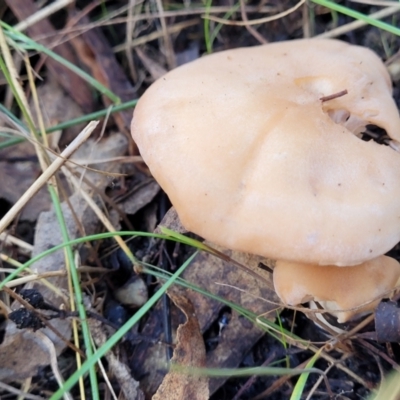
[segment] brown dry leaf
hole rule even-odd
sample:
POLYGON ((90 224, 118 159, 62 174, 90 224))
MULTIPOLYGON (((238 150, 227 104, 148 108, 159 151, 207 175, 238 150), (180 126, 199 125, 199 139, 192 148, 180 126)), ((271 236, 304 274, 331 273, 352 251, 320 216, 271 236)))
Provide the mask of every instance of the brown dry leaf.
MULTIPOLYGON (((43 84, 37 87, 37 93, 44 124, 46 128, 83 116, 83 111, 76 103, 61 87, 54 78, 50 78, 43 84)), ((65 143, 69 142, 77 136, 81 130, 85 127, 84 123, 67 128, 63 130, 63 142, 65 143)), ((36 111, 32 98, 30 101, 30 107, 36 124, 38 127, 36 111)), ((58 133, 56 132, 48 136, 52 149, 59 142, 53 138, 58 133)))
MULTIPOLYGON (((74 193, 67 201, 61 204, 66 226, 71 240, 82 236, 82 229, 85 235, 93 234, 98 231, 99 225, 98 218, 79 193, 74 193)), ((54 209, 40 214, 37 221, 32 258, 63 242, 62 236, 57 218, 54 209)), ((76 152, 75 157, 80 158, 86 154, 88 145, 97 160, 106 159, 113 157, 121 156, 126 152, 127 140, 123 134, 115 134, 99 142, 88 140, 86 146, 76 152)), ((61 296, 39 282, 27 284, 24 288, 34 288, 38 290, 49 304, 59 307, 64 304, 67 293, 67 275, 47 279, 65 296, 61 296)), ((65 255, 63 250, 59 250, 33 264, 30 268, 38 274, 65 269, 65 255)), ((14 324, 8 320, 4 342, 0 346, 0 355, 7 355, 8 365, 12 366, 14 362, 18 365, 21 354, 17 352, 13 353, 5 348, 5 343, 9 346, 15 346, 12 340, 22 340, 14 333, 14 324)), ((29 332, 29 337, 37 341, 41 332, 48 336, 53 342, 58 355, 65 347, 65 342, 58 337, 55 333, 48 328, 43 328, 36 332, 29 332)), ((69 340, 71 333, 70 321, 61 319, 54 319, 50 322, 54 328, 61 333, 64 338, 69 340)), ((107 185, 109 178, 93 172, 87 172, 86 177, 96 184, 99 190, 103 191, 107 185)), ((37 367, 43 364, 43 357, 32 358, 32 362, 29 369, 21 369, 18 373, 21 379, 30 377, 37 367)), ((1 371, 5 380, 14 380, 16 372, 13 368, 4 368, 1 371)), ((112 163, 98 163, 97 168, 105 167, 109 170, 112 163)), ((117 172, 120 167, 116 164, 113 171, 117 172)), ((81 251, 81 257, 84 261, 86 254, 81 251)), ((18 308, 19 304, 13 303, 12 308, 18 308)), ((27 331, 21 331, 22 334, 27 331)))
POLYGON ((8 329, 8 333, 5 338, 0 347, 0 382, 9 382, 24 379, 38 374, 38 367, 49 365, 50 359, 48 352, 34 333, 28 330, 19 331, 14 327, 8 329))
MULTIPOLYGON (((2 178, 2 189, 0 192, 0 197, 8 201, 9 203, 14 204, 39 176, 41 172, 37 159, 34 147, 31 143, 26 142, 0 151, 0 175, 2 178)), ((54 78, 50 78, 43 84, 37 87, 37 92, 45 125, 47 127, 72 119, 82 116, 82 110, 60 86, 54 78)), ((35 221, 40 213, 49 209, 51 205, 50 197, 46 188, 42 188, 24 207, 20 216, 21 220, 35 221)), ((67 129, 63 132, 69 137, 64 137, 64 142, 72 139, 84 128, 85 124, 81 124, 67 129)), ((59 141, 55 138, 56 132, 48 136, 51 143, 55 144, 59 141)), ((30 105, 35 121, 37 118, 35 109, 31 98, 30 105)))
MULTIPOLYGON (((77 104, 87 113, 93 111, 93 99, 91 89, 85 81, 66 67, 51 58, 46 58, 46 65, 52 75, 77 104)), ((43 38, 39 42, 52 50, 63 58, 75 65, 79 65, 79 59, 69 44, 65 42, 53 48, 53 39, 56 35, 56 31, 51 24, 48 19, 44 19, 28 28, 28 33, 35 41, 38 37, 43 38)), ((33 0, 7 0, 5 1, 19 21, 24 20, 39 10, 33 0)))
MULTIPOLYGON (((118 382, 121 390, 126 400, 144 400, 144 393, 139 389, 139 384, 132 376, 128 367, 119 358, 117 353, 118 351, 118 346, 115 347, 106 353, 105 357, 108 363, 108 374, 114 377, 118 382)), ((107 338, 104 327, 98 320, 90 319, 88 321, 92 336, 98 348, 102 346, 106 342, 107 338)), ((121 394, 118 399, 122 399, 121 394)))
MULTIPOLYGON (((275 310, 279 302, 272 285, 271 274, 258 267, 260 263, 272 267, 273 261, 254 255, 227 250, 208 242, 207 244, 220 251, 251 270, 260 277, 255 277, 235 264, 223 262, 222 266, 217 266, 215 262, 210 263, 211 259, 216 257, 201 252, 191 267, 186 270, 182 276, 186 280, 206 290, 240 306, 258 315, 264 314, 267 319, 275 320, 275 310)), ((264 335, 265 331, 242 316, 233 311, 229 322, 220 335, 217 347, 207 354, 207 367, 214 368, 236 368, 259 339, 264 335)), ((217 302, 194 291, 187 294, 195 306, 201 326, 209 326, 218 314, 224 304, 217 302)), ((210 393, 214 393, 228 378, 211 378, 209 382, 210 393)))
MULTIPOLYGON (((122 165, 118 160, 114 161, 112 159, 116 157, 121 157, 126 154, 128 145, 128 139, 123 133, 114 133, 109 136, 100 140, 91 139, 86 141, 71 158, 76 164, 90 167, 91 169, 110 172, 120 172, 122 165)), ((92 183, 104 189, 112 180, 113 176, 106 176, 96 171, 84 170, 75 165, 69 164, 70 167, 76 170, 80 173, 83 173, 84 177, 89 179, 92 183)))
MULTIPOLYGON (((120 98, 122 102, 126 102, 138 97, 133 87, 130 83, 120 65, 117 61, 111 47, 102 32, 98 29, 94 28, 82 33, 82 35, 71 40, 71 43, 74 47, 79 57, 90 71, 91 75, 120 98)), ((118 113, 114 113, 113 116, 121 132, 126 133, 130 138, 130 124, 132 117, 132 110, 126 110, 118 113)), ((87 17, 80 18, 79 25, 83 25, 91 23, 87 17)), ((110 100, 105 96, 103 96, 103 102, 107 105, 111 104, 110 100)), ((70 18, 76 17, 76 12, 70 11, 70 18)))
MULTIPOLYGON (((258 267, 260 263, 269 266, 273 266, 273 261, 249 254, 230 251, 211 245, 248 268, 258 275, 258 279, 232 262, 225 261, 207 253, 199 253, 183 274, 182 278, 209 292, 241 306, 258 315, 266 313, 266 317, 274 320, 276 305, 279 301, 273 289, 272 281, 270 273, 258 267)), ((264 333, 262 329, 254 325, 247 319, 232 312, 232 317, 229 323, 222 332, 217 347, 207 354, 207 367, 233 368, 238 366, 245 356, 264 333)), ((165 373, 165 351, 159 346, 149 347, 148 343, 141 343, 137 348, 133 357, 136 362, 132 362, 131 368, 137 376, 144 376, 140 383, 147 397, 155 392, 165 373)), ((200 327, 203 334, 217 318, 224 304, 191 290, 186 290, 186 296, 194 306, 200 327)), ((150 317, 142 333, 149 337, 156 338, 161 336, 162 327, 161 318, 161 306, 159 305, 150 317)), ((174 211, 169 211, 160 225, 182 232, 186 231, 180 224, 174 211)), ((227 379, 211 378, 209 384, 211 394, 227 379)), ((176 324, 177 318, 172 309, 172 325, 176 324)))
MULTIPOLYGON (((184 324, 179 326, 177 332, 177 343, 171 362, 179 367, 204 367, 206 355, 204 342, 196 316, 194 308, 190 301, 186 297, 185 291, 179 290, 175 287, 168 291, 168 295, 175 304, 185 315, 187 320, 184 324)), ((189 399, 194 400, 205 400, 209 399, 208 381, 207 377, 202 377, 189 374, 180 373, 176 371, 170 371, 165 377, 161 385, 153 397, 153 400, 185 400, 189 399)))
MULTIPOLYGON (((6 162, 0 161, 0 175, 2 178, 2 189, 0 193, 0 197, 13 205, 31 185, 39 175, 40 171, 36 162, 25 161, 19 162, 6 162)), ((22 211, 20 218, 22 220, 35 221, 40 213, 41 212, 47 210, 50 206, 50 198, 45 188, 39 191, 25 206, 22 211)))
MULTIPOLYGON (((134 376, 138 376, 142 377, 140 381, 141 387, 147 398, 151 398, 157 390, 168 371, 168 364, 166 356, 166 349, 165 344, 160 343, 154 344, 148 341, 141 341, 136 347, 130 358, 129 366, 134 376)), ((163 327, 162 302, 159 302, 152 312, 140 334, 156 341, 163 340, 163 327)), ((172 333, 173 337, 176 336, 176 327, 185 322, 184 316, 177 307, 170 307, 172 333)))
MULTIPOLYGON (((85 201, 79 195, 75 194, 68 199, 74 210, 74 215, 66 202, 62 203, 62 210, 70 238, 73 239, 82 235, 74 218, 75 216, 79 219, 87 234, 94 234, 98 229, 98 220, 85 201)), ((35 233, 34 248, 31 256, 34 257, 46 250, 59 244, 63 241, 61 233, 55 212, 52 210, 40 214, 37 223, 35 233)), ((40 291, 47 302, 57 307, 64 305, 68 307, 66 303, 67 289, 67 275, 47 279, 61 292, 64 298, 39 282, 27 284, 24 288, 34 288, 40 291)), ((35 273, 40 274, 52 271, 61 270, 65 269, 65 255, 63 249, 53 253, 32 265, 31 268, 35 273)), ((52 326, 68 341, 71 335, 71 324, 69 320, 53 319, 51 322, 52 326)), ((39 330, 48 336, 54 344, 58 356, 65 347, 65 342, 47 327, 39 330)), ((12 331, 7 328, 15 324, 8 320, 5 338, 11 341, 9 337, 13 335, 12 331)), ((19 307, 18 303, 14 302, 11 308, 15 309, 19 307)), ((9 377, 12 381, 14 371, 11 368, 9 377)), ((0 347, 0 354, 4 352, 3 343, 0 347)), ((31 337, 35 337, 37 332, 31 332, 31 337)), ((9 362, 13 363, 13 357, 11 353, 9 362)), ((25 378, 32 376, 28 374, 22 378, 25 378)), ((16 353, 14 357, 19 357, 16 353)), ((41 362, 37 366, 42 365, 41 362)))
MULTIPOLYGON (((33 146, 29 143, 25 142, 12 147, 0 151, 0 173, 2 185, 0 192, 0 198, 6 200, 12 205, 16 202, 38 177, 41 173, 33 146)), ((49 209, 51 204, 50 198, 46 188, 42 188, 36 195, 32 197, 22 210, 20 217, 21 220, 35 221, 41 212, 49 209)))

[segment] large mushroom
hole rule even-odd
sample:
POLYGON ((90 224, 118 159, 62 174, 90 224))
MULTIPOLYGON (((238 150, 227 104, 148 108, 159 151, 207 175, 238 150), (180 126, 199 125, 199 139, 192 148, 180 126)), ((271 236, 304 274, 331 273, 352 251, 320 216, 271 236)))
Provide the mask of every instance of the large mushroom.
POLYGON ((153 175, 168 195, 185 227, 211 241, 229 248, 248 252, 280 260, 320 265, 350 266, 360 264, 384 254, 400 240, 400 154, 388 146, 361 140, 359 135, 368 124, 379 126, 394 140, 400 141, 400 118, 391 94, 390 78, 380 59, 371 50, 334 40, 295 40, 248 48, 236 49, 210 55, 173 70, 154 83, 145 93, 136 107, 132 124, 132 135, 153 175))

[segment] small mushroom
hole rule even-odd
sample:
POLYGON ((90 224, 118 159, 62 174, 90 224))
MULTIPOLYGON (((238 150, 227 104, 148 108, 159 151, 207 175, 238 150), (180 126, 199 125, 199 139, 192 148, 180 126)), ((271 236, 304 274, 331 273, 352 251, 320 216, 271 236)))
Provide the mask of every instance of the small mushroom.
POLYGON ((274 287, 279 297, 285 304, 293 306, 312 301, 316 301, 326 310, 337 317, 339 324, 364 313, 373 311, 381 299, 390 297, 395 286, 399 284, 400 272, 400 264, 392 258, 385 256, 381 256, 353 267, 321 266, 283 261, 278 260, 273 273, 274 287))
POLYGON ((168 195, 185 228, 211 241, 226 247, 271 258, 323 265, 356 265, 387 252, 400 240, 400 155, 391 148, 372 141, 366 142, 356 136, 368 124, 380 125, 392 139, 400 140, 400 119, 391 91, 389 75, 380 59, 370 50, 335 40, 318 40, 312 39, 274 43, 256 47, 235 49, 207 56, 173 70, 154 83, 139 100, 132 123, 132 135, 153 175, 168 195), (325 97, 345 90, 348 94, 324 102, 325 97))

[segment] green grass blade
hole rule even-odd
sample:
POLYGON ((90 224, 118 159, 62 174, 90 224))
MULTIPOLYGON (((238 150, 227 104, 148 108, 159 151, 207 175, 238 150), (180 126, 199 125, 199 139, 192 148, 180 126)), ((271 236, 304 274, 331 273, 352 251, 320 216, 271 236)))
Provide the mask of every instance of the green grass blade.
POLYGON ((72 388, 76 384, 80 377, 84 374, 97 363, 97 361, 107 353, 129 331, 143 316, 147 314, 151 307, 155 305, 156 303, 168 289, 184 271, 198 253, 194 253, 157 291, 131 318, 128 322, 121 327, 114 335, 110 337, 104 345, 100 348, 89 358, 82 364, 81 368, 71 375, 65 383, 63 388, 59 389, 51 396, 50 400, 56 400, 61 399, 64 393, 72 388))
MULTIPOLYGON (((168 240, 174 240, 172 237, 161 234, 156 234, 138 231, 121 231, 119 232, 109 232, 92 235, 64 242, 45 251, 25 263, 0 282, 0 290, 9 282, 15 278, 34 263, 39 261, 43 258, 54 252, 69 246, 73 247, 77 245, 89 242, 111 238, 117 235, 121 236, 146 237, 150 237, 168 240)), ((257 320, 262 321, 263 327, 271 328, 275 332, 279 332, 286 335, 290 334, 294 341, 302 341, 300 338, 285 331, 282 331, 280 327, 265 318, 260 318, 259 315, 253 313, 233 303, 218 296, 212 294, 198 287, 183 280, 178 279, 177 283, 184 287, 194 290, 204 295, 221 302, 237 311, 253 322, 258 324, 257 320)), ((167 272, 142 262, 144 266, 143 272, 154 276, 160 279, 167 280, 171 276, 167 272)), ((277 340, 281 340, 280 336, 275 336, 277 340)))
MULTIPOLYGON (((215 40, 218 35, 224 24, 220 23, 218 23, 214 29, 211 35, 209 40, 210 42, 210 47, 212 51, 212 47, 215 40)), ((240 8, 240 4, 235 4, 237 5, 232 6, 232 9, 224 14, 222 18, 222 19, 227 20, 229 20, 232 15, 240 8)))
MULTIPOLYGON (((67 121, 58 124, 53 126, 46 129, 46 133, 50 133, 83 123, 99 119, 107 115, 122 111, 135 107, 139 99, 134 99, 134 100, 109 107, 110 108, 105 109, 95 112, 67 121)), ((16 137, 0 143, 0 149, 12 146, 27 140, 22 137, 16 137)), ((16 120, 15 122, 21 125, 26 129, 20 120, 19 120, 11 113, 7 110, 7 115, 11 118, 16 120)), ((5 112, 4 107, 2 109, 0 104, 0 110, 5 112)))
MULTIPOLYGON (((289 337, 293 340, 299 342, 305 342, 300 338, 278 326, 273 322, 265 318, 261 318, 256 314, 232 302, 205 290, 200 287, 186 281, 184 279, 178 278, 176 282, 179 285, 183 287, 194 291, 219 302, 230 308, 267 332, 278 341, 282 343, 285 340, 280 336, 283 335, 289 337), (262 325, 257 321, 262 320, 262 325), (274 332, 278 332, 282 335, 278 335, 274 332)), ((170 274, 170 273, 154 267, 150 269, 145 267, 143 270, 144 273, 157 277, 158 279, 167 280, 170 274)))
MULTIPOLYGON (((190 283, 177 276, 175 283, 181 286, 198 292, 217 301, 218 301, 234 310, 246 318, 253 323, 259 326, 279 341, 283 341, 287 342, 289 337, 295 343, 302 344, 307 348, 308 342, 277 325, 273 322, 250 311, 236 304, 209 292, 195 285, 190 283)), ((160 234, 152 234, 147 232, 129 231, 123 232, 110 232, 98 234, 76 239, 59 245, 44 252, 26 263, 17 270, 21 271, 27 268, 33 263, 53 252, 63 248, 68 245, 72 246, 86 242, 110 238, 116 235, 125 236, 133 236, 154 237, 167 240, 176 240, 173 237, 160 234)), ((168 282, 172 274, 162 270, 154 266, 143 263, 143 273, 149 274, 168 282)), ((282 374, 290 374, 290 370, 282 369, 282 374)), ((279 370, 274 370, 273 374, 279 374, 279 370)), ((13 273, 14 277, 18 275, 17 271, 13 273)), ((238 375, 247 373, 238 371, 238 375)), ((2 281, 0 287, 7 282, 2 281)), ((260 374, 264 374, 265 371, 260 371, 260 374)), ((213 371, 207 371, 212 375, 213 371)), ((225 373, 231 374, 231 371, 225 373)), ((258 371, 252 371, 254 374, 258 371)), ((10 280, 9 276, 6 281, 10 280)), ((305 373, 305 370, 300 371, 305 373)))
POLYGON ((268 376, 275 375, 279 376, 292 375, 299 375, 314 373, 324 375, 323 371, 316 368, 308 368, 304 369, 272 367, 260 367, 238 368, 234 369, 228 368, 206 368, 186 367, 183 368, 178 365, 173 367, 173 370, 186 374, 201 376, 218 377, 242 377, 255 375, 260 376, 266 375, 268 376))
POLYGON ((314 355, 306 365, 304 372, 301 374, 295 386, 291 396, 289 400, 300 400, 304 390, 304 388, 310 373, 309 370, 312 369, 315 363, 319 357, 322 350, 322 347, 318 352, 314 354, 314 355))
POLYGON ((170 239, 174 240, 183 244, 185 244, 203 251, 210 252, 210 247, 199 241, 195 239, 189 238, 189 237, 174 231, 170 229, 163 226, 159 226, 160 231, 166 236, 170 239))
POLYGON ((210 35, 210 21, 208 17, 210 14, 210 9, 212 5, 212 0, 206 0, 205 7, 206 8, 205 17, 203 25, 204 29, 204 37, 206 48, 206 52, 209 54, 213 53, 212 52, 212 41, 210 35))
POLYGON ((27 126, 10 111, 2 104, 0 104, 0 111, 3 113, 11 120, 17 125, 27 132, 28 132, 28 130, 27 126))
POLYGON ((121 231, 119 232, 109 232, 91 235, 79 238, 62 243, 47 250, 25 262, 21 267, 17 269, 0 282, 0 290, 9 282, 12 280, 33 264, 46 256, 56 251, 64 248, 67 246, 73 246, 81 244, 87 242, 98 240, 103 240, 108 238, 112 238, 117 235, 122 236, 135 236, 150 237, 168 240, 174 240, 168 236, 160 234, 155 234, 146 232, 136 231, 121 231))
POLYGON ((83 70, 51 50, 29 38, 29 37, 14 29, 9 25, 2 21, 0 21, 0 25, 2 26, 7 37, 11 38, 13 41, 13 45, 17 46, 25 50, 33 50, 45 54, 58 62, 68 68, 87 82, 101 93, 109 98, 114 104, 119 104, 121 99, 110 90, 83 70))
MULTIPOLYGON (((89 358, 93 355, 93 350, 90 331, 86 314, 80 282, 80 278, 76 268, 74 254, 72 246, 68 245, 65 247, 74 293, 74 301, 79 314, 81 328, 85 350, 86 357, 89 358)), ((47 186, 50 193, 61 232, 64 242, 68 242, 70 240, 59 198, 55 188, 51 184, 47 186)), ((91 386, 91 391, 93 400, 100 400, 99 395, 99 391, 96 371, 94 366, 92 366, 89 371, 91 386)))
POLYGON ((330 9, 349 16, 355 19, 364 21, 371 25, 389 32, 395 35, 400 36, 400 28, 398 28, 385 22, 375 19, 374 18, 336 3, 328 0, 311 0, 315 3, 326 7, 330 9))
POLYGON ((374 393, 369 396, 367 400, 396 400, 400 399, 400 375, 398 371, 393 371, 387 378, 383 380, 378 390, 374 393))
MULTIPOLYGON (((2 50, 5 58, 5 62, 0 55, 0 66, 17 102, 22 113, 29 127, 30 132, 35 139, 38 140, 38 135, 35 129, 27 101, 16 77, 12 73, 12 65, 8 55, 9 49, 3 37, 3 29, 0 27, 0 33, 2 37, 2 50)), ((92 351, 89 328, 87 322, 86 313, 83 304, 83 299, 78 274, 76 270, 73 251, 71 247, 67 245, 65 252, 70 269, 73 283, 74 293, 71 294, 76 302, 80 318, 85 346, 86 356, 88 357, 92 355, 92 351)), ((59 198, 55 187, 51 182, 47 182, 47 186, 54 208, 62 236, 64 242, 69 240, 69 236, 59 198)), ((97 375, 94 367, 90 369, 90 375, 91 387, 94 394, 94 400, 99 400, 99 397, 94 393, 98 393, 97 375)), ((49 162, 46 153, 42 154, 40 152, 42 150, 37 148, 36 151, 39 158, 42 155, 41 167, 44 168, 49 162)))
POLYGON ((23 103, 22 99, 20 98, 19 93, 14 84, 14 82, 10 74, 10 72, 6 65, 6 63, 2 56, 0 54, 0 69, 3 73, 8 85, 9 85, 16 101, 18 105, 31 130, 34 129, 33 123, 31 120, 30 115, 23 103))

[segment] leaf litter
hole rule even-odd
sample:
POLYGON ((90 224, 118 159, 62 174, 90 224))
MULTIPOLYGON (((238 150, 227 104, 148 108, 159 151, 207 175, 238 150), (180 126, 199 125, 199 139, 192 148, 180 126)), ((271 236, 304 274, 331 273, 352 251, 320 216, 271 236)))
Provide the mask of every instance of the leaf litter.
MULTIPOLYGON (((42 36, 45 44, 59 43, 55 50, 74 63, 86 66, 97 79, 123 99, 132 99, 149 83, 164 73, 173 59, 179 60, 179 54, 190 59, 197 58, 204 50, 201 34, 193 23, 174 31, 174 23, 180 19, 158 5, 158 14, 168 24, 158 31, 157 19, 151 16, 149 20, 135 19, 135 33, 142 39, 134 53, 134 67, 140 69, 138 86, 133 87, 118 58, 112 52, 112 42, 122 32, 115 24, 116 36, 104 37, 104 29, 89 30, 70 42, 65 39, 91 23, 85 15, 90 9, 69 11, 64 31, 61 35, 46 19, 28 30, 33 38, 42 36), (158 35, 155 39, 145 37, 153 27, 158 35), (175 54, 171 56, 169 43, 173 45, 175 54)), ((277 347, 262 327, 252 323, 229 306, 190 289, 180 288, 168 292, 173 303, 170 310, 174 349, 173 364, 225 368, 260 364, 279 356, 295 367, 310 353, 293 349, 276 351, 277 347)), ((234 389, 247 383, 241 379, 213 378, 205 379, 169 371, 168 347, 172 344, 164 342, 165 337, 163 318, 166 304, 161 302, 113 350, 108 359, 109 386, 124 393, 125 398, 143 398, 141 391, 147 396, 183 399, 194 392, 198 399, 209 398, 220 399, 224 392, 228 399, 234 389)), ((109 211, 114 226, 124 229, 130 224, 133 228, 151 230, 164 216, 167 207, 163 202, 159 187, 149 176, 146 168, 139 164, 111 169, 103 161, 126 155, 136 155, 135 144, 126 142, 131 112, 127 111, 106 122, 105 137, 91 141, 75 155, 75 159, 91 168, 127 173, 126 177, 97 174, 88 169, 83 172, 68 163, 87 192, 96 184, 99 193, 106 192, 110 199, 123 195, 124 201, 118 201, 118 212, 109 211), (122 135, 112 133, 113 122, 122 135)), ((273 262, 244 254, 238 254, 225 249, 219 249, 227 258, 221 259, 207 253, 200 253, 182 276, 186 281, 271 320, 275 320, 277 299, 272 289, 268 267, 273 267, 273 262), (238 267, 238 263, 250 268, 262 278, 257 279, 238 267)), ((49 364, 57 377, 51 348, 58 353, 59 363, 65 353, 65 343, 45 328, 35 332, 30 329, 19 330, 8 320, 5 336, 0 346, 0 380, 6 382, 25 379, 37 375, 49 364)), ((358 353, 358 359, 353 359, 348 351, 352 342, 344 338, 344 352, 338 347, 332 351, 341 366, 354 369, 356 374, 370 376, 367 381, 330 372, 331 382, 339 381, 337 393, 344 388, 350 391, 340 398, 352 398, 368 393, 362 386, 371 387, 379 381, 378 369, 360 362, 366 358, 366 347, 358 353)), ((126 269, 122 255, 118 255, 117 272, 111 270, 100 278, 88 274, 82 275, 82 284, 88 294, 87 307, 101 311, 103 306, 115 301, 113 291, 135 275, 130 263, 126 269)), ((326 27, 327 10, 317 5, 314 9, 318 21, 317 26, 307 25, 303 7, 284 18, 256 28, 268 41, 298 36, 301 29, 311 34, 326 27)), ((22 219, 37 220, 33 256, 62 241, 46 192, 42 190, 44 197, 27 213, 29 203, 21 215, 22 219)), ((71 238, 100 231, 99 218, 76 191, 76 186, 70 186, 69 204, 62 204, 71 238)), ((35 160, 35 154, 27 144, 25 150, 12 149, 16 154, 10 175, 14 178, 1 193, 1 198, 9 190, 6 200, 13 204, 25 189, 19 188, 24 181, 33 181, 40 172, 35 160), (18 163, 18 152, 31 163, 23 168, 18 163)), ((94 97, 88 85, 67 69, 46 58, 47 73, 53 77, 85 112, 93 111, 94 97)), ((168 265, 173 270, 189 251, 184 245, 169 246, 155 240, 134 239, 130 247, 140 258, 157 264, 167 250, 168 265)), ((224 27, 215 38, 215 50, 257 44, 258 35, 250 28, 246 33, 237 27, 224 27)), ((280 318, 283 326, 308 340, 325 342, 326 338, 312 323, 297 316, 291 311, 285 311, 280 318)), ((67 101, 57 87, 52 88, 50 79, 46 79, 39 95, 45 105, 42 111, 52 125, 64 117, 51 111, 52 100, 56 109, 67 101), (47 94, 45 88, 49 88, 49 103, 44 102, 47 94)), ((37 283, 26 286, 39 288, 47 301, 57 307, 65 304, 68 295, 65 276, 49 279, 59 291, 37 283)), ((61 251, 33 265, 32 269, 39 274, 64 270, 65 260, 61 251)), ((278 399, 288 394, 278 380, 254 379, 242 394, 247 399, 275 383, 278 399)), ((6 2, 20 20, 34 13, 36 5, 30 0, 22 5, 20 1, 6 2)), ((91 321, 92 334, 97 346, 101 346, 112 331, 97 321, 91 321)), ((100 266, 107 261, 82 245, 80 263, 100 266)), ((54 319, 50 321, 67 339, 71 337, 69 320, 54 319)), ((186 232, 171 211, 161 223, 177 231, 186 232)), ((296 4, 291 1, 284 5, 274 3, 268 12, 278 13, 296 4)), ((65 132, 53 143, 67 144, 74 134, 65 132)), ((248 11, 248 19, 265 8, 241 5, 248 11)), ((143 275, 151 295, 158 282, 143 275)), ((136 310, 122 307, 125 320, 136 310)), ((360 41, 360 35, 355 31, 350 34, 350 41, 360 41)), ((18 308, 17 302, 10 304, 5 302, 8 312, 18 308)), ((345 25, 347 19, 339 14, 337 23, 345 25)), ((314 397, 325 398, 323 388, 314 397)), ((395 77, 397 61, 395 57, 392 68, 395 77)), ((377 36, 371 33, 366 40, 375 40, 377 36)), ((391 355, 391 360, 397 360, 396 349, 391 355)), ((104 97, 102 107, 110 104, 104 97)), ((95 196, 99 205, 105 200, 95 196)), ((57 376, 65 380, 69 373, 57 376)), ((357 327, 345 327, 356 332, 357 327)), ((379 360, 379 368, 386 369, 379 360)), ((274 398, 271 390, 267 398, 274 398)), ((107 395, 114 390, 105 389, 107 395)))

